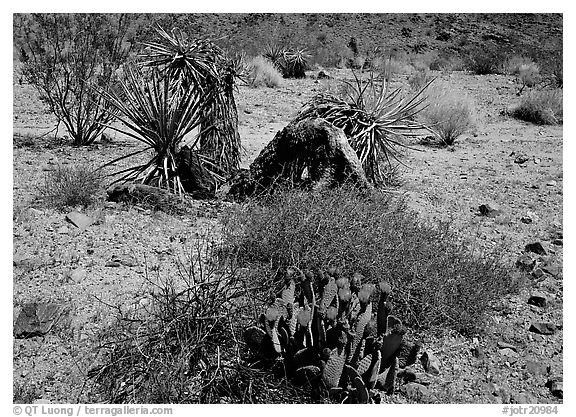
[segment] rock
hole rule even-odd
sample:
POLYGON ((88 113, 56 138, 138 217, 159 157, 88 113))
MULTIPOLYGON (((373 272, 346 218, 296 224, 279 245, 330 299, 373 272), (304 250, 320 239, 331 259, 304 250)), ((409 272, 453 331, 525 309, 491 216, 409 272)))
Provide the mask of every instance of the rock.
POLYGON ((548 380, 546 384, 546 387, 548 387, 553 396, 563 399, 563 377, 559 376, 561 377, 553 377, 548 380))
POLYGON ((106 203, 105 201, 104 207, 108 209, 115 209, 119 207, 119 204, 117 202, 113 201, 107 201, 106 203))
POLYGON ((528 304, 540 307, 546 307, 547 303, 547 298, 545 294, 540 292, 535 292, 530 296, 528 300, 528 304))
POLYGON ((500 208, 497 204, 493 203, 486 203, 479 206, 479 211, 481 216, 484 216, 492 218, 496 217, 501 214, 502 214, 502 212, 500 208))
POLYGON ((440 361, 435 355, 430 352, 426 351, 421 355, 420 360, 423 366, 424 370, 428 373, 436 375, 440 374, 440 361))
POLYGON ((36 399, 31 403, 34 404, 52 404, 50 400, 42 398, 38 399, 36 399))
POLYGON ((563 246, 563 239, 554 239, 550 242, 554 245, 559 246, 563 246))
POLYGON ((478 359, 484 359, 485 357, 485 355, 483 349, 479 346, 477 346, 472 349, 472 355, 478 359))
POLYGON ((528 211, 525 215, 521 217, 521 222, 528 224, 535 222, 537 220, 537 216, 534 212, 530 211, 528 211))
POLYGON ((529 252, 535 253, 539 255, 546 255, 546 251, 540 242, 535 242, 525 245, 525 249, 528 253, 529 252))
POLYGON ((527 162, 530 158, 529 156, 521 152, 517 154, 514 160, 514 163, 518 164, 522 164, 527 162))
POLYGON ((74 270, 73 270, 70 275, 71 279, 75 282, 80 283, 84 282, 87 276, 87 272, 83 269, 82 268, 78 268, 74 270))
POLYGON ((56 233, 61 234, 67 234, 69 232, 69 228, 66 226, 62 226, 56 230, 56 233))
POLYGON ((529 329, 529 331, 539 334, 546 335, 551 335, 555 333, 557 328, 555 324, 547 322, 535 322, 537 323, 532 323, 529 329))
POLYGON ((118 261, 112 260, 106 262, 105 267, 120 267, 121 265, 122 264, 118 261))
POLYGON ((537 267, 535 267, 531 274, 536 278, 539 278, 543 276, 544 275, 544 271, 541 268, 537 267))
POLYGON ((409 399, 414 401, 419 402, 426 399, 430 394, 428 388, 423 385, 413 382, 404 385, 400 387, 400 392, 404 395, 409 399))
POLYGON ((497 343, 497 347, 500 349, 510 349, 516 352, 517 351, 517 347, 513 345, 502 341, 498 341, 497 343))
POLYGON ((559 276, 561 272, 561 268, 556 265, 546 265, 542 267, 543 271, 553 276, 553 277, 557 277, 559 276))
POLYGON ((14 337, 19 338, 28 338, 36 336, 40 336, 46 334, 50 331, 54 324, 62 315, 64 310, 64 306, 54 303, 38 303, 32 302, 24 305, 17 318, 14 327, 14 337))
POLYGON ((541 362, 531 361, 526 361, 525 366, 525 368, 526 372, 534 376, 542 376, 547 374, 548 372, 548 366, 541 362))
POLYGON ((66 215, 66 220, 74 225, 81 230, 85 229, 89 226, 94 223, 94 219, 84 214, 74 211, 66 215))
POLYGON ((318 79, 328 79, 333 78, 330 75, 323 70, 320 70, 317 76, 318 79))
POLYGON ((516 394, 512 399, 514 403, 521 404, 537 404, 538 402, 537 398, 531 394, 525 392, 521 392, 523 393, 516 394))
POLYGON ((535 259, 529 254, 527 253, 523 253, 523 254, 519 256, 516 262, 516 266, 520 269, 526 271, 531 271, 535 263, 535 259))
POLYGON ((519 354, 515 351, 513 349, 507 348, 503 348, 505 349, 500 349, 499 353, 506 359, 506 361, 510 363, 510 364, 514 364, 518 360, 519 354))
POLYGON ((540 164, 541 162, 541 158, 535 157, 533 159, 534 164, 540 164))
POLYGON ((557 182, 554 180, 552 180, 548 182, 547 181, 546 185, 549 186, 553 187, 557 185, 557 182))

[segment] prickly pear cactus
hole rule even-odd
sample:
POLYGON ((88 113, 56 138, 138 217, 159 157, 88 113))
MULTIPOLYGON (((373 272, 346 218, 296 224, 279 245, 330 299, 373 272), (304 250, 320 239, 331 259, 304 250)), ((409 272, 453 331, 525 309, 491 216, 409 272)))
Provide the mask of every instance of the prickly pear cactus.
POLYGON ((324 272, 287 268, 283 286, 275 300, 260 317, 261 327, 251 326, 245 330, 244 340, 256 360, 267 359, 271 367, 274 362, 283 361, 286 374, 295 385, 319 388, 332 395, 339 395, 344 402, 369 403, 379 389, 389 393, 393 391, 398 364, 414 363, 419 346, 405 343, 403 339, 406 330, 399 319, 391 315, 392 305, 389 300, 392 290, 390 285, 382 280, 376 288, 373 284, 361 283, 366 279, 358 272, 349 278, 344 276, 339 268, 330 267, 324 272), (373 311, 372 299, 375 292, 379 293, 376 312, 373 311), (314 287, 319 288, 319 295, 315 294, 314 287))

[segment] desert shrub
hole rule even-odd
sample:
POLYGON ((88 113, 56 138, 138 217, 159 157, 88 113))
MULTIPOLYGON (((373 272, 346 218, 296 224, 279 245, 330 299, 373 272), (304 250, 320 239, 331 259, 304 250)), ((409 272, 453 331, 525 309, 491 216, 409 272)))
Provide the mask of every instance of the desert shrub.
POLYGON ((39 187, 39 194, 43 201, 49 206, 58 208, 71 207, 81 205, 87 207, 94 203, 102 189, 103 178, 101 172, 97 170, 90 164, 81 164, 69 166, 62 165, 53 170, 48 172, 45 177, 44 184, 39 187))
POLYGON ((76 146, 90 144, 98 138, 112 118, 112 109, 100 97, 94 87, 107 91, 112 88, 116 77, 116 69, 127 59, 130 48, 127 37, 132 17, 128 15, 104 14, 38 14, 14 15, 16 45, 20 50, 23 76, 39 93, 41 99, 56 117, 58 124, 63 123, 76 146))
POLYGON ((146 275, 147 285, 139 296, 140 301, 131 306, 116 306, 115 322, 96 335, 102 355, 101 362, 88 373, 97 384, 98 390, 105 402, 118 403, 130 402, 143 403, 218 403, 221 396, 227 396, 229 401, 238 394, 240 382, 237 377, 238 358, 241 347, 236 336, 247 322, 242 322, 244 307, 251 305, 247 299, 244 283, 232 259, 212 258, 218 244, 212 238, 212 234, 202 235, 178 263, 178 272, 173 275, 164 275, 158 267, 156 278, 146 275))
POLYGON ((533 61, 529 58, 515 55, 505 61, 504 66, 505 73, 512 75, 520 75, 520 67, 533 64, 533 61))
POLYGON ((264 86, 269 87, 279 87, 282 83, 282 75, 272 62, 261 56, 257 56, 252 59, 249 64, 248 76, 247 78, 250 85, 254 87, 264 86))
POLYGON ((514 117, 521 120, 543 125, 548 125, 562 123, 563 119, 563 94, 561 89, 552 90, 532 91, 522 97, 521 102, 511 110, 510 114, 514 117))
POLYGON ((431 82, 433 78, 431 74, 425 69, 420 70, 416 70, 412 72, 412 73, 408 78, 408 83, 410 87, 414 92, 423 88, 427 85, 427 84, 431 82))
POLYGON ((466 246, 446 224, 426 224, 418 220, 417 214, 409 210, 403 201, 378 192, 367 195, 360 194, 353 187, 346 186, 319 193, 312 193, 293 190, 273 194, 235 208, 225 216, 223 230, 225 244, 237 255, 241 266, 250 267, 256 287, 265 282, 270 288, 283 284, 274 280, 277 269, 292 266, 304 269, 339 267, 348 278, 355 272, 362 273, 373 284, 384 278, 391 283, 395 294, 395 311, 410 326, 421 329, 437 326, 448 326, 455 329, 471 331, 481 326, 483 316, 491 302, 515 288, 515 283, 494 253, 471 253, 466 246))
POLYGON ((475 74, 480 75, 497 74, 502 72, 502 64, 503 60, 500 54, 496 52, 486 51, 473 51, 467 58, 467 66, 470 71, 475 74))
POLYGON ((541 80, 539 68, 534 62, 529 64, 524 64, 520 66, 518 72, 518 77, 522 86, 533 87, 541 80))
POLYGON ((451 145, 459 136, 468 131, 474 126, 474 113, 473 102, 464 92, 451 89, 447 84, 436 84, 428 88, 425 94, 427 102, 427 106, 419 115, 421 119, 426 125, 430 127, 440 141, 446 145, 451 145))

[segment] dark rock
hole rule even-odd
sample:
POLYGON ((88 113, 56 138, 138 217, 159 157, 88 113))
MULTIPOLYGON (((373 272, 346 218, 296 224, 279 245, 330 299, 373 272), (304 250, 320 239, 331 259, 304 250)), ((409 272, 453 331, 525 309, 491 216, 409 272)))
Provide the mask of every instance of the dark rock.
POLYGON ((563 239, 555 239, 551 241, 551 243, 557 246, 563 246, 563 239))
POLYGON ((547 303, 547 298, 545 294, 540 292, 535 292, 530 296, 528 300, 528 304, 534 305, 540 307, 546 307, 547 303))
POLYGON ((426 351, 421 356, 420 360, 423 366, 424 370, 428 373, 436 375, 440 374, 440 361, 435 355, 430 352, 426 351))
POLYGON ((89 226, 94 223, 95 220, 91 217, 81 213, 77 212, 72 212, 67 214, 65 219, 81 230, 85 229, 89 226))
POLYGON ((544 271, 539 267, 537 267, 533 269, 531 274, 536 278, 540 278, 544 275, 544 271))
POLYGON ((529 331, 539 334, 546 335, 551 335, 555 333, 557 328, 555 324, 551 323, 543 322, 535 322, 537 323, 532 323, 529 329, 529 331))
POLYGON ((479 346, 477 346, 472 349, 472 355, 478 359, 483 359, 485 358, 485 354, 483 349, 479 346))
POLYGON ((330 75, 323 70, 320 70, 317 76, 318 79, 328 79, 333 78, 330 75))
POLYGON ((420 401, 424 400, 429 397, 430 394, 428 388, 423 385, 413 382, 404 385, 400 387, 400 392, 405 395, 409 399, 415 401, 420 401))
POLYGON ((527 155, 523 153, 518 153, 515 158, 513 162, 517 164, 521 164, 525 163, 530 160, 530 157, 527 155))
POLYGON ((546 385, 550 390, 550 391, 555 397, 563 399, 563 377, 552 377, 547 381, 546 385))
POLYGON ((492 218, 496 217, 502 213, 502 212, 499 207, 499 206, 493 203, 486 203, 488 204, 483 204, 479 206, 479 209, 480 215, 492 218))
POLYGON ((557 182, 554 180, 552 180, 546 183, 547 186, 551 186, 552 187, 557 185, 557 182))
POLYGON ((121 265, 122 264, 118 261, 112 260, 106 262, 105 267, 120 267, 121 265))
POLYGON ((14 336, 17 338, 27 338, 44 335, 48 333, 56 322, 62 315, 64 311, 64 306, 54 303, 27 303, 22 308, 17 318, 14 328, 14 336))
POLYGON ((529 254, 527 253, 523 253, 523 254, 519 256, 516 262, 516 266, 520 269, 528 272, 531 271, 535 263, 535 259, 529 254))
POLYGON ((525 245, 525 251, 535 253, 539 255, 546 255, 546 251, 540 242, 536 242, 525 245))

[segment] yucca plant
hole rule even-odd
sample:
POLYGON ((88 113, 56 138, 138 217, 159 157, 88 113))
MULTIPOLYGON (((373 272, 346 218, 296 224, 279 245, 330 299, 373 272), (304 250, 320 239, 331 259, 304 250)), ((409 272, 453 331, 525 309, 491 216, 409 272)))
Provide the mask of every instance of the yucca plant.
POLYGON ((145 144, 145 148, 114 160, 105 165, 110 165, 126 158, 140 154, 150 149, 154 151, 153 157, 145 163, 115 173, 121 176, 113 182, 135 180, 147 184, 156 184, 160 187, 179 193, 184 191, 178 171, 177 154, 180 146, 186 135, 201 126, 206 106, 210 101, 213 91, 202 91, 196 88, 182 89, 173 89, 173 79, 164 76, 157 70, 153 70, 146 77, 138 67, 126 66, 124 79, 120 81, 120 91, 111 93, 104 91, 100 92, 102 96, 117 112, 115 117, 122 122, 125 128, 109 125, 108 127, 131 137, 145 144))
POLYGON ((308 54, 306 48, 300 49, 291 49, 284 51, 283 55, 284 65, 284 69, 283 73, 285 78, 305 78, 305 71, 308 67, 308 61, 311 56, 312 55, 308 54))
POLYGON ((209 39, 188 39, 185 33, 173 28, 170 34, 159 26, 156 30, 159 37, 158 41, 144 43, 145 48, 141 56, 144 60, 142 66, 157 68, 161 74, 171 80, 172 88, 186 90, 192 88, 202 92, 201 99, 204 103, 200 127, 199 152, 213 160, 220 169, 222 174, 227 174, 239 167, 241 145, 238 130, 238 120, 237 109, 233 94, 236 78, 241 67, 241 61, 226 54, 222 49, 209 39))
POLYGON ((384 78, 377 79, 371 71, 368 80, 364 81, 354 73, 355 83, 345 82, 345 90, 342 98, 331 94, 321 93, 306 103, 296 119, 301 120, 308 118, 322 118, 330 122, 344 131, 352 148, 356 151, 358 157, 369 180, 376 184, 384 184, 386 175, 380 168, 380 163, 386 161, 390 166, 392 157, 398 161, 398 148, 407 146, 398 140, 398 136, 411 136, 423 129, 430 131, 427 126, 415 120, 415 116, 426 107, 424 103, 426 99, 423 93, 433 80, 429 82, 418 91, 406 97, 401 97, 401 88, 390 90, 388 81, 384 78))
POLYGON ((268 44, 262 54, 262 56, 270 61, 279 72, 284 73, 285 67, 284 54, 286 49, 278 45, 268 44))

